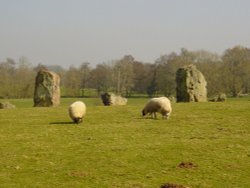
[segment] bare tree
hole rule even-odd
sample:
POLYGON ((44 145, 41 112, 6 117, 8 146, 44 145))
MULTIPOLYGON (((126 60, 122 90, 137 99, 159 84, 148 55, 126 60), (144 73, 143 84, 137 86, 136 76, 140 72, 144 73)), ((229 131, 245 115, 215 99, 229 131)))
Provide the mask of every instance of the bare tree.
POLYGON ((112 69, 110 65, 104 63, 102 64, 98 64, 95 69, 93 69, 90 73, 90 79, 89 83, 91 87, 96 89, 99 96, 101 92, 105 92, 109 91, 112 87, 112 69))
POLYGON ((90 71, 91 71, 90 67, 90 63, 86 62, 81 64, 79 70, 80 68, 80 72, 82 76, 81 81, 81 96, 83 96, 84 98, 85 94, 85 89, 88 88, 88 84, 90 76, 90 71))
POLYGON ((68 96, 75 97, 80 96, 81 83, 81 79, 82 77, 81 73, 78 69, 71 65, 68 71, 67 70, 62 80, 62 94, 66 96, 68 96))
POLYGON ((122 94, 123 95, 128 96, 131 94, 133 86, 134 86, 134 69, 133 71, 134 66, 133 65, 135 60, 134 59, 131 55, 126 55, 120 60, 115 63, 114 70, 116 76, 117 74, 117 82, 116 87, 117 85, 116 91, 118 94, 122 94))
POLYGON ((250 82, 250 49, 240 46, 235 46, 235 47, 231 49, 227 49, 222 57, 224 65, 224 74, 227 79, 228 88, 234 97, 238 96, 240 93, 245 92, 249 92, 250 85, 249 80, 250 82))

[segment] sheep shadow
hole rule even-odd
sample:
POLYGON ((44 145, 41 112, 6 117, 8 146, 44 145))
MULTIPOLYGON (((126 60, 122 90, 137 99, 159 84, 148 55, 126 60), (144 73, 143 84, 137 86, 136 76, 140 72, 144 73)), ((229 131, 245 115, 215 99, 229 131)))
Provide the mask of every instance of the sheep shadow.
POLYGON ((161 118, 155 118, 157 119, 150 117, 137 117, 133 119, 142 120, 161 120, 161 118))
POLYGON ((72 125, 77 123, 71 122, 50 122, 50 125, 59 125, 72 124, 72 125))

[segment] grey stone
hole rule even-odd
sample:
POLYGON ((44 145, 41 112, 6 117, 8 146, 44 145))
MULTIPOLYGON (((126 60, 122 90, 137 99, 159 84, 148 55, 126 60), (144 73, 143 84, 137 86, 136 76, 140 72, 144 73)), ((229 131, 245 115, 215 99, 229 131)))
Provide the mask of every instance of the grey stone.
POLYGON ((209 101, 214 102, 222 102, 226 101, 227 96, 226 95, 225 93, 220 93, 209 101))
POLYGON ((101 94, 101 98, 103 102, 103 103, 105 106, 118 105, 126 105, 127 103, 127 99, 118 95, 116 95, 113 93, 107 92, 109 93, 105 93, 101 94))
POLYGON ((177 70, 176 75, 176 83, 177 85, 176 90, 176 94, 177 102, 206 102, 207 100, 207 83, 204 76, 203 75, 196 67, 196 66, 191 64, 191 65, 186 66, 177 70))
POLYGON ((0 109, 11 109, 16 108, 16 106, 8 102, 0 102, 0 109))
POLYGON ((35 86, 34 99, 33 97, 34 103, 34 107, 49 107, 58 106, 60 103, 60 77, 55 73, 47 70, 41 69, 37 74, 36 79, 35 86))

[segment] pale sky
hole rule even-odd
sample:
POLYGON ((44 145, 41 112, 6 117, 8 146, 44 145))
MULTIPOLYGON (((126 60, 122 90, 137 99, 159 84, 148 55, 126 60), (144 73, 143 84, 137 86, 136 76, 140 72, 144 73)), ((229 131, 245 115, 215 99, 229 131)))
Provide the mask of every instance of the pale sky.
POLYGON ((0 61, 4 61, 8 57, 18 60, 22 56, 27 57, 30 62, 34 65, 40 63, 48 65, 59 65, 66 67, 73 65, 77 66, 84 62, 89 62, 93 65, 104 62, 119 59, 128 54, 132 55, 136 60, 146 62, 153 62, 162 55, 174 52, 179 52, 181 48, 186 48, 189 50, 207 50, 221 54, 227 49, 239 45, 250 47, 250 0, 0 0, 0 61))

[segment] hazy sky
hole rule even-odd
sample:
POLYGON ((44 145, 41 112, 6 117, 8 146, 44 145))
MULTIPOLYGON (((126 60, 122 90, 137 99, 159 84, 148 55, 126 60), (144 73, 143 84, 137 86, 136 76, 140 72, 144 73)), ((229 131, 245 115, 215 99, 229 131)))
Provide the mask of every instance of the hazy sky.
POLYGON ((224 50, 231 48, 236 45, 241 45, 250 48, 250 0, 0 0, 0 61, 4 60, 8 57, 13 58, 18 61, 21 56, 26 56, 33 65, 40 63, 51 65, 61 65, 65 67, 72 65, 78 66, 83 62, 89 62, 94 65, 98 63, 107 62, 111 60, 119 59, 128 54, 132 55, 137 60, 145 62, 153 62, 161 55, 170 53, 174 51, 179 52, 181 48, 186 48, 189 50, 198 50, 202 49, 222 54, 224 50))

